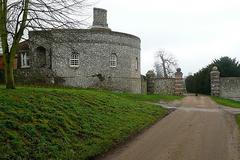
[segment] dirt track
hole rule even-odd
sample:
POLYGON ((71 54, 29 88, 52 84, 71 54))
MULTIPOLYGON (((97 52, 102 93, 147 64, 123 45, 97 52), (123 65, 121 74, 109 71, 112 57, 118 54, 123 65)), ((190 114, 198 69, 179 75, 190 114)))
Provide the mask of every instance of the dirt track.
POLYGON ((171 105, 181 106, 181 107, 146 131, 127 144, 122 146, 101 159, 108 160, 240 160, 239 135, 239 131, 232 115, 218 108, 216 104, 207 97, 198 96, 200 97, 191 96, 185 98, 180 102, 176 102, 171 105))

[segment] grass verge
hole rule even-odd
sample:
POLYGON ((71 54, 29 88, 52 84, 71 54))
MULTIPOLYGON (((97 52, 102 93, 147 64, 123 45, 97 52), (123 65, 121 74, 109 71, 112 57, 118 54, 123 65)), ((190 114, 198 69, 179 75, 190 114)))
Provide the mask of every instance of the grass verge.
MULTIPOLYGON (((88 159, 108 150, 115 145, 125 140, 131 135, 136 133, 155 122, 167 114, 167 110, 155 105, 142 103, 142 101, 159 101, 162 96, 152 95, 137 95, 125 93, 114 93, 106 91, 87 90, 79 89, 63 89, 20 87, 15 90, 7 90, 0 87, 0 159, 88 159)), ((178 99, 178 97, 167 97, 166 100, 178 99)))
POLYGON ((228 106, 234 108, 240 108, 240 102, 238 101, 233 100, 229 99, 222 98, 218 97, 212 97, 213 100, 217 103, 221 105, 228 106))

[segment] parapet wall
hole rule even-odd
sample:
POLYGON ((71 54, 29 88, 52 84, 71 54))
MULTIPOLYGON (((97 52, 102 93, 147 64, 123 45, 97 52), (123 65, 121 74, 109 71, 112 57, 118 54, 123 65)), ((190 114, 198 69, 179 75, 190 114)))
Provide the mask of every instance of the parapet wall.
POLYGON ((138 49, 141 49, 140 45, 141 41, 140 38, 137 37, 133 35, 119 32, 115 32, 108 30, 103 29, 99 29, 95 28, 97 29, 63 29, 47 31, 35 31, 29 32, 29 36, 32 41, 42 44, 42 41, 44 41, 48 40, 48 44, 49 42, 62 43, 88 43, 95 44, 93 43, 106 44, 112 44, 122 46, 127 46, 138 49))

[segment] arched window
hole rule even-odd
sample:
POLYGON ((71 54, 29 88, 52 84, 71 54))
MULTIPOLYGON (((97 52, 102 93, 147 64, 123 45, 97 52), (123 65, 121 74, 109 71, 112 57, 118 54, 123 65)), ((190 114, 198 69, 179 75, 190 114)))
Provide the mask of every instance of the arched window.
POLYGON ((75 52, 71 54, 70 61, 70 67, 79 67, 79 54, 75 52))
POLYGON ((117 58, 116 54, 111 54, 110 59, 110 67, 117 67, 117 58))
POLYGON ((135 64, 135 70, 138 71, 139 66, 138 57, 136 57, 135 64))

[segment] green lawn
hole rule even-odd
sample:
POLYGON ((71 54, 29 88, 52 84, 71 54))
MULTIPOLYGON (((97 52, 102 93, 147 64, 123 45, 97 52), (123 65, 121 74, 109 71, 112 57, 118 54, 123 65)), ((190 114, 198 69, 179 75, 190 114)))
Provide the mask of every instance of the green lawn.
POLYGON ((123 93, 116 93, 105 91, 74 89, 38 88, 20 87, 15 90, 7 90, 0 86, 0 159, 88 159, 108 150, 115 145, 125 140, 131 135, 136 133, 155 122, 167 114, 168 111, 158 106, 143 103, 142 101, 158 101, 162 99, 172 100, 178 97, 151 95, 138 95, 123 93))

